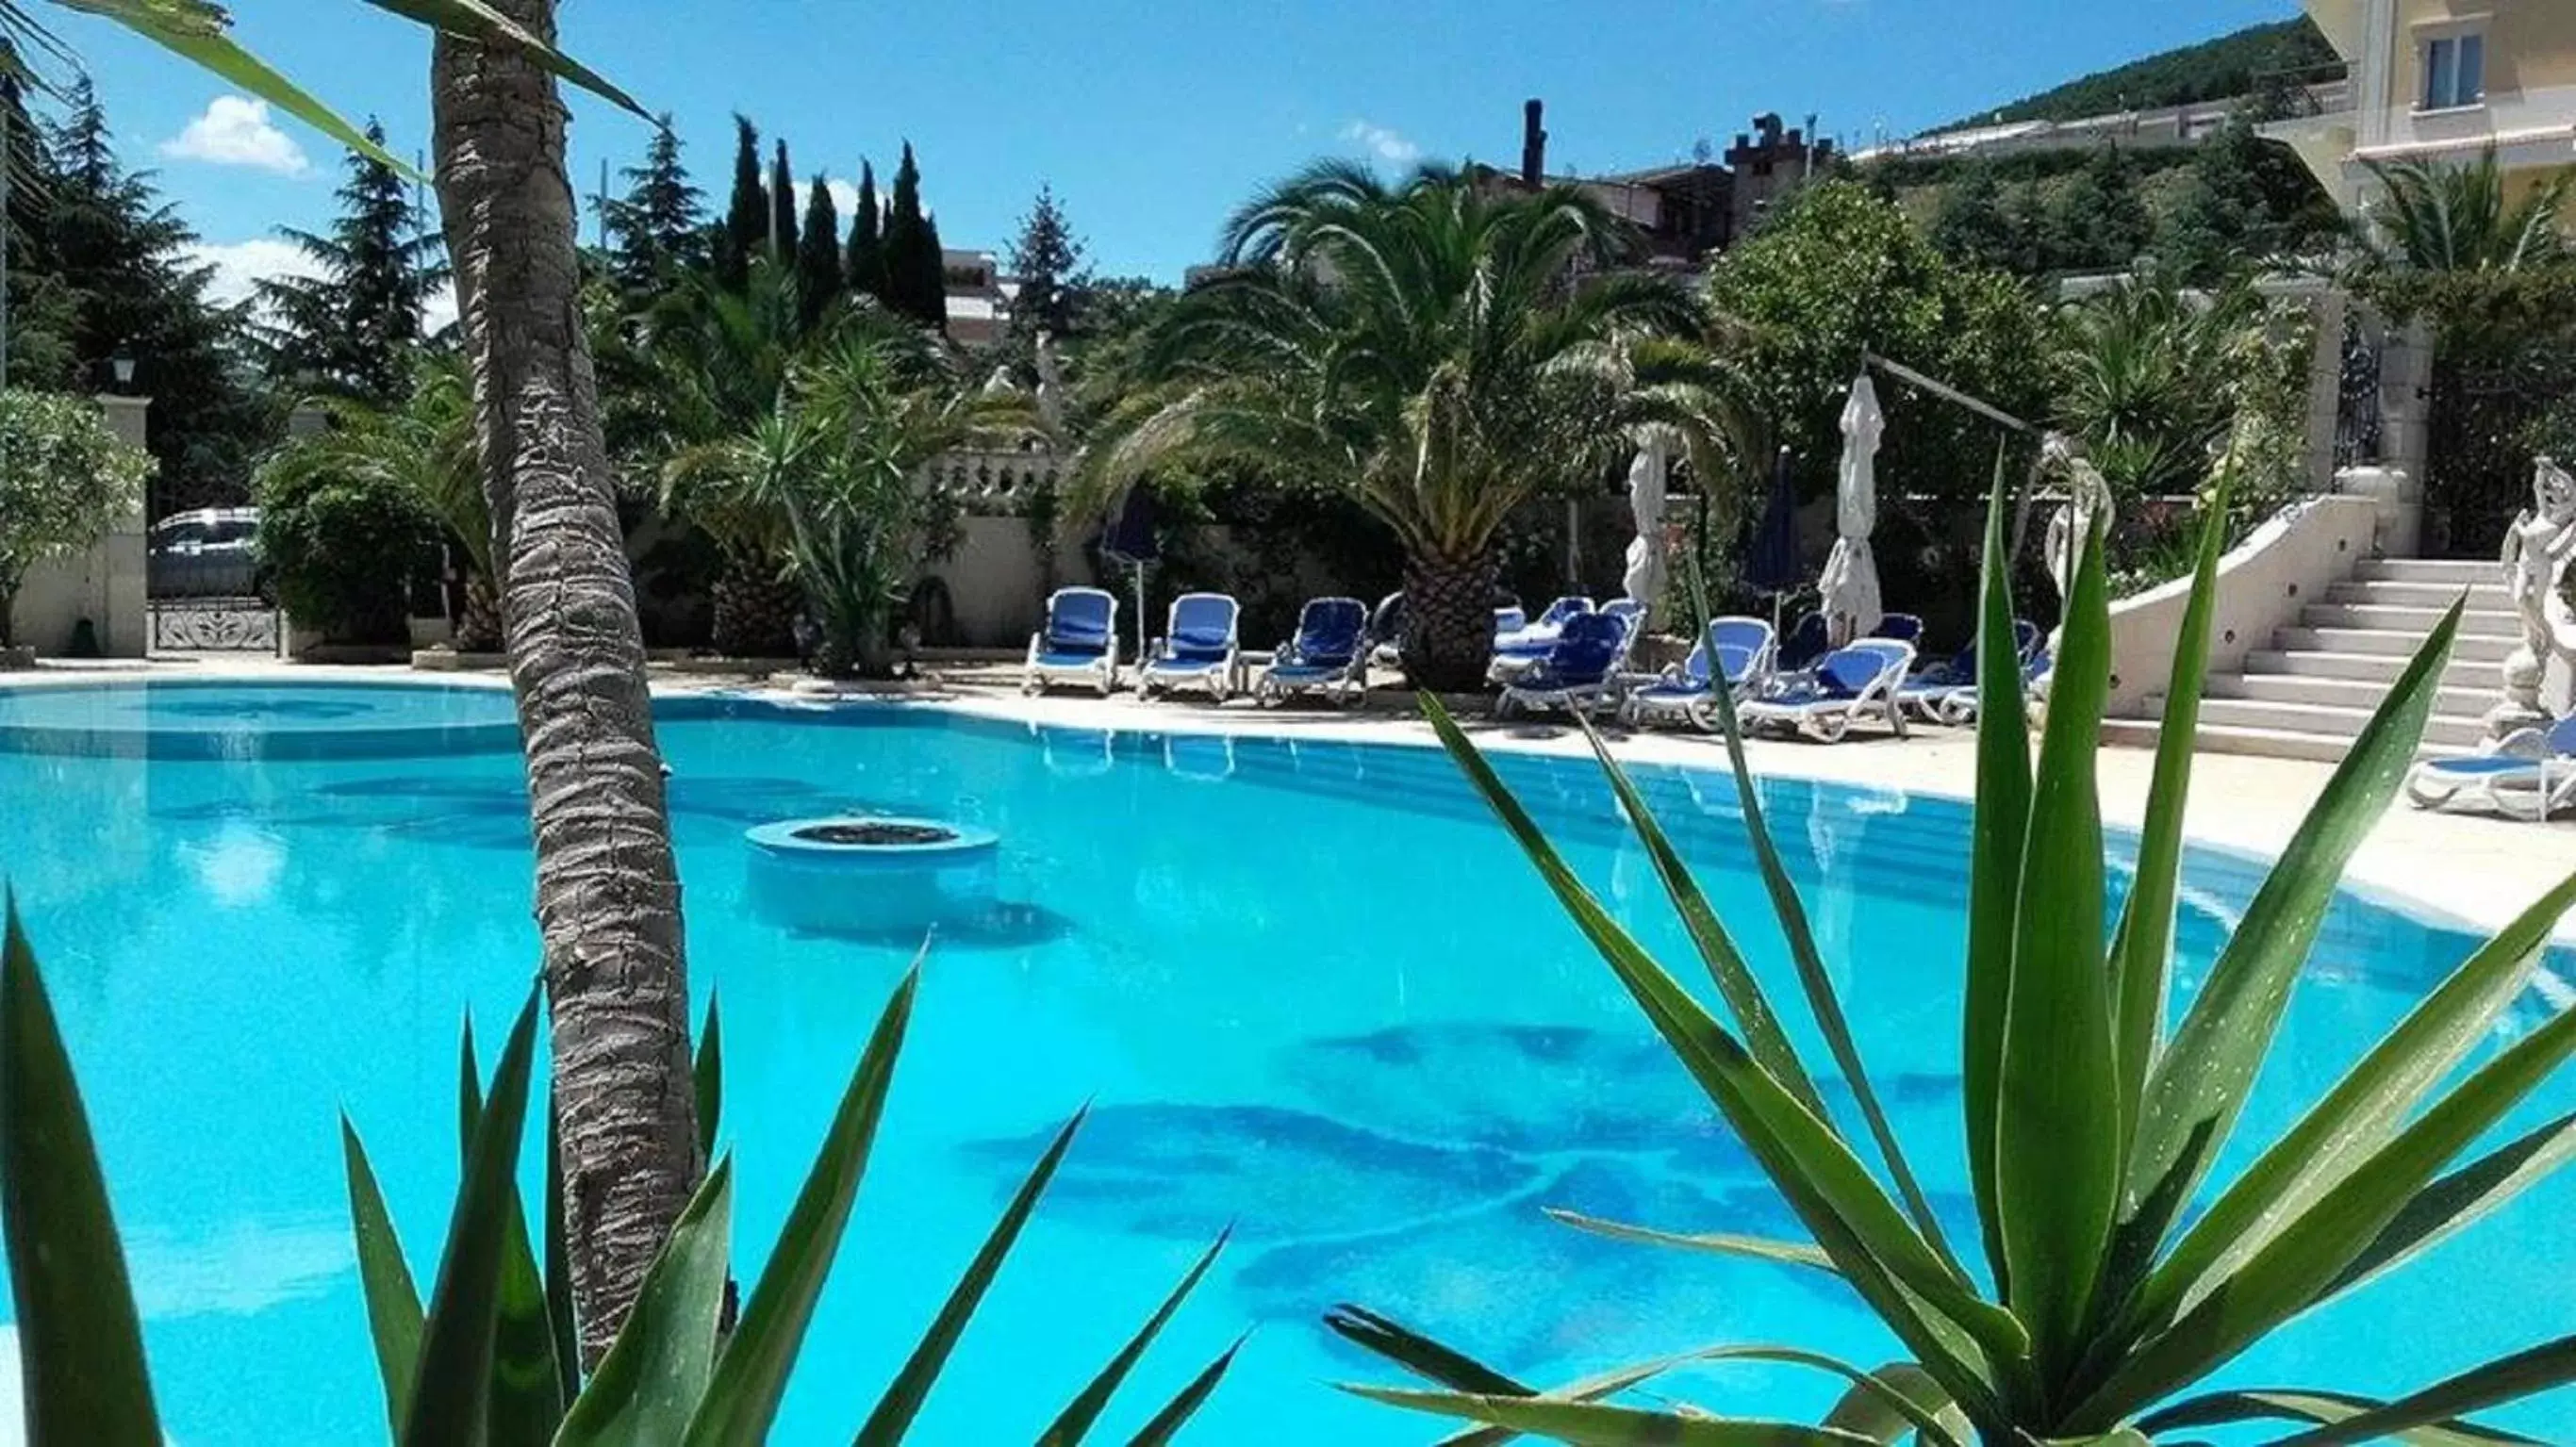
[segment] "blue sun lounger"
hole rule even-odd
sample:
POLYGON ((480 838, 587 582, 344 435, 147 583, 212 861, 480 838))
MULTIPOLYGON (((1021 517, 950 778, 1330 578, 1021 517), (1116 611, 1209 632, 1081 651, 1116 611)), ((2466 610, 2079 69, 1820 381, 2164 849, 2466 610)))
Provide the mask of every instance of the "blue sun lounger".
POLYGON ((1230 595, 1191 592, 1174 599, 1169 611, 1166 636, 1155 640, 1139 670, 1137 689, 1140 699, 1151 699, 1157 691, 1187 686, 1203 687, 1214 700, 1221 702, 1240 685, 1239 604, 1230 595))
POLYGON ((1357 599, 1345 597, 1312 598, 1302 607, 1296 636, 1279 647, 1255 686, 1255 698, 1265 706, 1276 706, 1294 695, 1313 692, 1337 703, 1355 703, 1366 696, 1369 643, 1367 634, 1368 608, 1357 599))
POLYGON ((1906 736, 1904 717, 1896 702, 1896 690, 1915 660, 1913 646, 1898 640, 1864 640, 1826 655, 1809 675, 1739 706, 1739 718, 1747 729, 1781 725, 1822 743, 1840 742, 1855 724, 1873 718, 1885 721, 1898 739, 1906 736))
POLYGON ((1507 680, 1496 706, 1497 717, 1508 717, 1521 710, 1552 708, 1583 711, 1617 703, 1622 665, 1634 630, 1628 615, 1610 612, 1581 613, 1568 621, 1547 656, 1507 680))
POLYGON ((2507 816, 2543 821, 2576 798, 2576 714, 2544 729, 2523 729, 2497 742, 2490 752, 2474 756, 2425 760, 2417 765, 2407 782, 2408 797, 2419 809, 2482 807, 2507 816))
POLYGON ((1721 730, 1715 710, 1718 699, 1715 681, 1722 677, 1732 698, 1746 699, 1758 692, 1767 675, 1777 640, 1770 623, 1752 617, 1723 617, 1711 621, 1704 636, 1686 660, 1654 680, 1629 690, 1623 709, 1623 720, 1635 727, 1679 716, 1708 733, 1721 730))
POLYGON ((1105 698, 1115 690, 1118 667, 1116 627, 1117 602, 1113 595, 1097 588, 1074 587, 1057 590, 1048 600, 1044 622, 1029 644, 1023 691, 1033 696, 1055 681, 1092 685, 1105 698))
POLYGON ((1548 656, 1570 620, 1597 612, 1594 599, 1570 595, 1554 599, 1537 620, 1511 630, 1498 629, 1489 677, 1499 683, 1548 656))

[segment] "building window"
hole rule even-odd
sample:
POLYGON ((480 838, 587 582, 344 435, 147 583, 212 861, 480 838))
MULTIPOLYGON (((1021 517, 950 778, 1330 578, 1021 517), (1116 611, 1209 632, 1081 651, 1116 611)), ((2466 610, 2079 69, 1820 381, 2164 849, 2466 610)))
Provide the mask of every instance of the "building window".
POLYGON ((2486 93, 2484 70, 2485 34, 2473 30, 2427 39, 2422 49, 2424 82, 2420 107, 2428 111, 2470 107, 2484 104, 2486 93))

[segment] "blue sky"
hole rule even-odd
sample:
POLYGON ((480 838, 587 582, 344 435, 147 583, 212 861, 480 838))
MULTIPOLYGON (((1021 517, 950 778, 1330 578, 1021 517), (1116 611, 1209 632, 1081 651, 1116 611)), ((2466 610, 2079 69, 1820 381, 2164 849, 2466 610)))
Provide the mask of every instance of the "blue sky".
MULTIPOLYGON (((2147 52, 2296 13, 2290 0, 2172 0, 2114 6, 2054 0, 1337 0, 909 0, 566 0, 564 43, 676 122, 701 185, 722 197, 737 107, 790 142, 798 173, 854 178, 863 155, 885 170, 907 136, 921 154, 927 195, 950 245, 1002 247, 1040 182, 1052 182, 1103 271, 1171 278, 1206 254, 1223 215, 1255 185, 1320 154, 1517 160, 1521 101, 1548 100, 1552 169, 1615 170, 1686 157, 1701 137, 1722 149, 1756 111, 1822 115, 1822 131, 1853 141, 1916 130, 2147 52)), ((96 77, 128 160, 151 169, 233 276, 281 263, 282 247, 257 245, 279 225, 319 226, 328 218, 339 159, 329 142, 281 116, 260 117, 221 85, 103 23, 75 16, 57 22, 96 77)), ((240 37, 350 116, 379 114, 404 153, 427 146, 426 38, 354 0, 232 0, 240 37)), ((595 189, 602 159, 627 164, 647 139, 643 123, 587 99, 577 104, 572 143, 577 185, 595 189)))

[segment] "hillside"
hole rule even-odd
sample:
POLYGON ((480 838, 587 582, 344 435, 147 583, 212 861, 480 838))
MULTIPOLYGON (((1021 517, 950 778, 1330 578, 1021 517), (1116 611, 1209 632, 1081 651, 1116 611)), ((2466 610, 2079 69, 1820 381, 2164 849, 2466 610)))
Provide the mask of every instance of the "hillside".
POLYGON ((2221 100, 2255 93, 2265 78, 2335 65, 2339 58, 2305 16, 2286 21, 2256 26, 2202 43, 2157 54, 2071 82, 1947 126, 1943 130, 2027 120, 2064 121, 2130 109, 2151 109, 2221 100))

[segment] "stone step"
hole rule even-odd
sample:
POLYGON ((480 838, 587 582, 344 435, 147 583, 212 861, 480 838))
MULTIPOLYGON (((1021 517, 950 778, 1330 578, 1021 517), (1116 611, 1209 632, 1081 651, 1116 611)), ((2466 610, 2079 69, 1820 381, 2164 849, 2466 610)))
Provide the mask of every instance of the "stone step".
MULTIPOLYGON (((2423 644, 2426 633, 2372 628, 2306 626, 2279 629, 2274 640, 2277 650, 2359 653, 2405 658, 2415 653, 2423 644)), ((2519 643, 2518 635, 2463 635, 2457 640, 2453 652, 2454 662, 2501 663, 2519 643)))
MULTIPOLYGON (((2203 752, 2334 762, 2344 759, 2352 744, 2349 738, 2281 730, 2203 725, 2196 738, 2196 748, 2203 752)), ((2117 719, 2104 721, 2101 738, 2106 745, 2153 749, 2161 731, 2154 721, 2117 719)))
MULTIPOLYGON (((2373 714, 2375 705, 2362 707, 2222 698, 2206 699, 2202 711, 2204 727, 2229 727, 2352 738, 2358 736, 2373 714)), ((2473 748, 2484 736, 2483 722, 2476 714, 2437 714, 2427 722, 2424 738, 2426 744, 2473 748)), ((2162 699, 2149 700, 2149 717, 2161 713, 2162 699)))
MULTIPOLYGON (((2371 629, 2411 634, 2420 640, 2442 621, 2447 608, 2372 604, 2328 603, 2308 605, 2301 617, 2307 627, 2371 629)), ((2460 637, 2519 637, 2520 627, 2518 616, 2508 610, 2475 610, 2464 615, 2459 629, 2460 637)))
POLYGON ((2500 582, 2501 566, 2496 560, 2442 560, 2381 559, 2364 561, 2354 568, 2356 579, 2445 584, 2455 587, 2500 582))
MULTIPOLYGON (((2203 686, 2205 699, 2238 699, 2262 702, 2325 705, 2365 712, 2375 710, 2390 690, 2387 683, 2305 675, 2251 672, 2240 675, 2210 675, 2203 686)), ((2437 715, 2476 717, 2495 704, 2498 696, 2494 688, 2442 687, 2437 692, 2434 708, 2437 715)))
MULTIPOLYGON (((2355 652, 2256 650, 2245 655, 2244 670, 2247 675, 2279 675, 2348 680, 2386 686, 2397 681, 2410 660, 2407 654, 2378 654, 2355 652)), ((2442 676, 2445 689, 2465 689, 2493 695, 2500 682, 2496 663, 2455 660, 2442 676)))
POLYGON ((2418 607, 2445 610, 2465 592, 2471 610, 2482 613, 2511 613, 2512 603, 2508 591, 2500 581, 2466 586, 2437 582, 2431 583, 2400 581, 2355 581, 2331 585, 2324 600, 2330 603, 2418 607))

